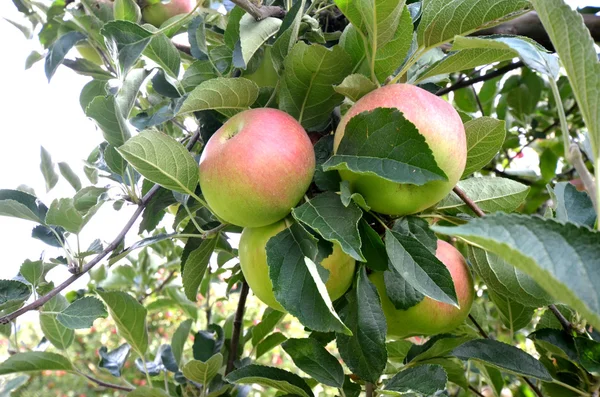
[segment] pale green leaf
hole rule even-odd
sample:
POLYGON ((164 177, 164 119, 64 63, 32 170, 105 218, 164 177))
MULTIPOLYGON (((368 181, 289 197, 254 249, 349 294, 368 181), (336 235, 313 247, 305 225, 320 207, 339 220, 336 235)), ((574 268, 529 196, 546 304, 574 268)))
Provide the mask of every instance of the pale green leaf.
POLYGON ((505 122, 489 117, 482 117, 466 122, 464 126, 467 139, 467 159, 465 169, 462 176, 463 178, 482 168, 491 161, 502 147, 506 135, 505 128, 505 122))
POLYGON ((114 96, 109 95, 105 97, 101 96, 95 97, 89 104, 86 109, 86 115, 94 120, 103 133, 104 138, 107 142, 116 147, 123 145, 130 137, 131 133, 123 115, 120 111, 114 96))
POLYGON ((48 192, 55 186, 58 181, 59 177, 55 170, 55 165, 52 161, 50 153, 41 145, 41 159, 40 168, 42 172, 44 179, 46 183, 46 192, 48 192))
POLYGON ((36 261, 25 260, 23 264, 21 265, 20 270, 20 274, 30 283, 35 286, 37 285, 41 278, 43 274, 44 270, 44 266, 42 260, 36 261))
POLYGON ((133 0, 115 0, 113 6, 114 16, 115 20, 123 20, 130 21, 136 23, 140 22, 141 16, 141 12, 140 8, 137 3, 133 0))
POLYGON ((81 181, 77 175, 67 163, 63 162, 59 162, 58 167, 61 174, 69 183, 76 191, 79 191, 82 187, 81 181))
POLYGON ((242 16, 240 23, 240 42, 242 59, 236 62, 236 58, 234 55, 234 66, 245 69, 250 60, 258 49, 272 36, 277 33, 282 23, 281 19, 272 17, 268 17, 258 21, 251 15, 247 13, 242 16))
POLYGON ((30 352, 19 353, 10 357, 0 364, 0 375, 4 375, 25 372, 36 372, 46 370, 59 370, 72 371, 73 369, 71 362, 65 357, 59 354, 47 352, 36 352, 32 351, 30 352))
POLYGON ((41 328, 46 338, 58 349, 65 350, 71 345, 74 339, 74 330, 67 328, 58 321, 56 313, 62 311, 69 305, 67 299, 62 295, 59 294, 55 296, 42 307, 39 320, 41 328))
POLYGON ((57 320, 66 327, 72 329, 88 328, 92 326, 94 321, 98 318, 106 318, 108 314, 104 305, 99 299, 91 296, 86 296, 75 301, 57 315, 57 320))
POLYGON ((351 100, 355 102, 359 100, 363 96, 376 89, 378 87, 369 79, 361 74, 353 74, 346 77, 342 82, 342 83, 334 87, 335 91, 345 96, 351 100))
POLYGON ((258 97, 259 89, 255 83, 247 79, 241 78, 216 78, 202 82, 193 90, 182 104, 179 114, 183 114, 203 110, 214 109, 224 114, 229 117, 238 112, 249 109, 258 97))
POLYGON ((182 370, 184 376, 188 379, 206 386, 217 374, 223 363, 223 355, 219 353, 210 358, 205 362, 198 360, 192 360, 185 364, 182 370))
POLYGON ((50 206, 46 218, 47 224, 51 225, 60 226, 71 233, 78 234, 83 226, 84 224, 84 219, 81 213, 75 208, 73 198, 62 198, 60 199, 55 199, 50 206))

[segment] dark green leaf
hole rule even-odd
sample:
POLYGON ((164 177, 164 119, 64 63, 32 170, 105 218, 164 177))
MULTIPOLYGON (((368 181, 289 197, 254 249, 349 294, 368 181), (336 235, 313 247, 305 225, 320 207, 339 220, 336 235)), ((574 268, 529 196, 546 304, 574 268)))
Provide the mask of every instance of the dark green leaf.
POLYGON ((384 280, 387 296, 397 310, 406 310, 416 305, 426 297, 410 285, 398 272, 395 268, 392 267, 384 272, 384 280))
POLYGON ((264 387, 271 387, 281 391, 281 392, 304 397, 312 397, 313 393, 304 380, 297 375, 291 373, 278 368, 276 368, 252 364, 233 371, 224 378, 229 382, 236 384, 258 384, 264 387))
POLYGON ((98 291, 98 294, 107 305, 111 317, 115 322, 120 335, 132 346, 137 353, 143 356, 148 348, 148 332, 146 326, 146 320, 147 310, 136 300, 127 293, 118 291, 98 291))
POLYGON ((185 344, 189 337, 193 322, 192 318, 184 321, 179 325, 172 338, 171 343, 172 351, 176 362, 179 366, 182 361, 181 361, 185 344))
POLYGON ((513 332, 517 331, 527 326, 531 322, 535 309, 532 307, 525 306, 504 296, 497 294, 490 290, 488 293, 492 302, 495 304, 500 314, 500 318, 505 327, 509 329, 513 332))
POLYGON ((593 228, 596 220, 596 214, 591 200, 589 196, 586 192, 579 192, 571 183, 565 182, 558 182, 553 188, 549 188, 554 202, 554 207, 556 214, 556 219, 563 222, 571 222, 576 224, 583 225, 593 228))
POLYGON ((131 348, 129 344, 125 343, 120 346, 112 351, 108 351, 107 347, 105 346, 100 347, 99 352, 100 360, 99 367, 103 368, 109 371, 113 376, 117 377, 121 377, 121 371, 129 355, 131 348))
POLYGON ((262 356, 277 346, 278 346, 287 340, 287 337, 280 332, 276 332, 269 335, 265 338, 257 345, 256 352, 256 359, 262 356))
POLYGON ((314 182, 320 190, 327 191, 337 191, 339 188, 341 179, 339 173, 335 171, 324 172, 321 166, 330 158, 333 153, 333 145, 334 139, 333 135, 326 135, 319 140, 314 146, 316 161, 316 167, 314 177, 314 182))
POLYGON ((442 366, 427 364, 406 369, 400 372, 393 377, 386 383, 385 390, 405 393, 410 392, 415 392, 427 395, 432 395, 441 390, 444 390, 448 381, 446 373, 442 366))
POLYGON ((257 346, 259 342, 263 340, 267 335, 273 331, 273 330, 282 319, 285 315, 285 313, 275 310, 267 308, 264 313, 261 322, 256 325, 252 328, 252 345, 257 346))
POLYGON ((44 205, 39 202, 36 197, 27 193, 17 190, 2 189, 0 192, 0 216, 14 217, 39 223, 44 223, 46 215, 47 209, 44 205))
POLYGON ((19 353, 10 357, 2 363, 0 365, 0 375, 12 374, 22 372, 39 372, 45 370, 59 370, 72 371, 73 369, 71 362, 65 357, 59 354, 47 352, 31 352, 19 353))
POLYGON ((126 122, 124 116, 119 109, 115 96, 110 95, 105 97, 95 97, 89 104, 86 109, 86 115, 94 120, 102 131, 105 139, 108 143, 116 147, 123 145, 131 136, 131 134, 126 122))
POLYGON ((362 251, 366 261, 366 266, 373 270, 383 271, 388 269, 388 259, 384 244, 378 233, 363 219, 359 224, 361 240, 363 244, 362 251))
POLYGON ((152 33, 133 22, 125 21, 113 21, 105 24, 102 28, 101 33, 106 39, 106 44, 114 58, 118 60, 121 69, 124 75, 134 66, 142 53, 150 43, 152 39, 152 33))
POLYGON ((593 373, 600 373, 600 343, 596 341, 589 339, 585 337, 575 337, 575 343, 581 364, 588 372, 593 373))
POLYGON ((7 308, 12 307, 27 300, 31 294, 31 289, 27 284, 14 280, 0 280, 0 310, 3 310, 7 308))
POLYGON ((198 289, 205 274, 212 254, 215 248, 218 238, 212 238, 203 241, 199 248, 191 252, 186 261, 186 265, 183 270, 182 277, 185 294, 188 299, 194 303, 197 299, 198 289))
POLYGON ((87 296, 77 300, 72 303, 57 316, 57 320, 66 327, 72 329, 88 328, 92 326, 94 321, 98 318, 106 318, 108 314, 105 307, 99 299, 91 296, 87 296))
POLYGON ((283 349, 291 356, 296 366, 319 382, 332 387, 341 388, 344 383, 344 372, 342 367, 336 358, 329 353, 321 344, 315 340, 310 338, 304 339, 289 339, 282 344, 283 349))

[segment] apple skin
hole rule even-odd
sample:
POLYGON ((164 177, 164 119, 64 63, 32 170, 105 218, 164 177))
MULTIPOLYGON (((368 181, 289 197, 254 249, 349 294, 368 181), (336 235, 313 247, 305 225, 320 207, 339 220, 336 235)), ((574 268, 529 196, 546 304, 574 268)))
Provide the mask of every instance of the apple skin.
POLYGON ((200 184, 204 197, 215 214, 226 222, 243 227, 259 227, 272 224, 284 218, 301 199, 310 185, 315 169, 315 153, 309 137, 303 128, 293 117, 277 109, 260 108, 244 111, 234 116, 221 127, 209 140, 200 158, 200 184))
MULTIPOLYGON (((269 276, 269 270, 267 262, 266 246, 270 238, 274 236, 288 227, 287 220, 283 220, 270 225, 258 228, 245 228, 242 233, 239 244, 239 253, 240 265, 246 281, 253 292, 263 303, 278 311, 287 312, 275 298, 273 291, 273 285, 269 276)), ((325 284, 332 302, 341 297, 348 289, 352 283, 355 266, 355 260, 341 250, 340 245, 334 242, 332 254, 323 260, 321 265, 329 271, 329 276, 325 284)))
POLYGON ((407 84, 392 84, 375 90, 358 100, 342 118, 335 133, 334 152, 336 151, 344 134, 346 125, 351 118, 360 113, 380 107, 389 108, 396 108, 402 112, 406 118, 413 123, 424 137, 432 151, 438 166, 446 173, 449 181, 432 181, 420 186, 409 184, 400 184, 375 176, 357 174, 350 171, 340 171, 341 178, 350 183, 351 191, 360 193, 374 211, 385 214, 398 216, 416 213, 431 207, 445 197, 460 179, 465 168, 467 153, 466 138, 463 124, 457 112, 451 105, 440 98, 416 86, 407 84))
POLYGON ((375 272, 369 275, 369 278, 377 288, 382 304, 387 323, 388 337, 395 339, 402 339, 413 336, 427 336, 451 331, 461 325, 469 314, 474 298, 474 288, 472 276, 464 258, 456 248, 444 241, 438 240, 436 252, 436 257, 447 267, 451 274, 457 295, 460 309, 446 303, 439 302, 427 297, 416 305, 406 310, 397 310, 387 296, 383 272, 375 272))
POLYGON ((142 17, 144 21, 153 25, 156 27, 160 27, 165 21, 177 15, 186 14, 192 11, 196 5, 196 0, 172 0, 165 4, 159 1, 158 3, 149 5, 142 9, 142 17))
POLYGON ((254 72, 249 74, 245 74, 243 77, 252 81, 256 83, 260 87, 274 87, 277 85, 279 78, 277 71, 273 64, 272 57, 271 52, 272 54, 271 46, 266 46, 264 54, 263 59, 260 65, 254 72))

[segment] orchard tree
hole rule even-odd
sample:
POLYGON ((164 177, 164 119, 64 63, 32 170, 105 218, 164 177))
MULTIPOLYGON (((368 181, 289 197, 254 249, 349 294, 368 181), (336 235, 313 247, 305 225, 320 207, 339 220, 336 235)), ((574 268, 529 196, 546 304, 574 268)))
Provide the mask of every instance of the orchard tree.
MULTIPOLYGON (((27 188, 0 190, 0 215, 34 223, 32 237, 61 250, 60 256, 27 258, 15 278, 0 281, 0 330, 10 341, 9 357, 0 364, 4 395, 50 395, 51 374, 67 374, 80 389, 65 383, 63 393, 140 397, 189 397, 267 395, 310 396, 448 395, 599 396, 600 382, 600 239, 598 219, 600 152, 600 68, 593 38, 599 39, 597 8, 573 10, 561 0, 345 0, 227 1, 217 10, 201 1, 117 0, 12 0, 24 18, 13 24, 36 35, 45 53, 32 52, 27 65, 43 60, 49 83, 59 67, 91 78, 80 93, 81 110, 97 125, 97 149, 84 154, 86 182, 64 162, 58 171, 77 193, 44 204, 27 188), (128 206, 136 209, 112 241, 95 240, 89 247, 79 247, 79 234, 102 205, 119 211, 128 206), (33 343, 18 339, 18 317, 33 310, 40 315, 33 343), (116 328, 119 344, 107 343, 110 330, 95 345, 82 340, 107 322, 116 328), (73 274, 58 285, 46 280, 48 271, 63 265, 73 274), (70 286, 85 275, 88 287, 74 292, 70 286), (266 304, 245 307, 250 292, 266 304), (99 360, 72 353, 98 350, 99 360), (217 310, 231 300, 231 312, 217 310)), ((49 153, 42 149, 42 173, 50 190, 60 178, 49 153)))

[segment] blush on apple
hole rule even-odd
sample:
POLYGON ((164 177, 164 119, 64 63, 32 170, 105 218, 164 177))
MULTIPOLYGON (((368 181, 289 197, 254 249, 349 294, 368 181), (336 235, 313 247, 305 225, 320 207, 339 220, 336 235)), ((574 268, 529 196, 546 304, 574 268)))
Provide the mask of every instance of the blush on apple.
POLYGON ((177 15, 190 13, 196 5, 196 0, 171 0, 167 2, 160 1, 156 3, 148 5, 142 9, 142 15, 143 21, 151 24, 156 27, 160 27, 167 20, 177 15))

